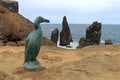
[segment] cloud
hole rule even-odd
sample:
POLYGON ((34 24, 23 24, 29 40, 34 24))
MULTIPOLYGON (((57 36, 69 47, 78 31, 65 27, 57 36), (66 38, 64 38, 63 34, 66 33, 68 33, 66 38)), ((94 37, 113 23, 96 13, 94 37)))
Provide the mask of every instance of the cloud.
POLYGON ((61 10, 72 10, 70 11, 74 10, 77 10, 89 12, 90 10, 90 12, 95 11, 106 9, 110 6, 109 5, 108 0, 30 0, 32 1, 28 0, 18 0, 21 4, 22 5, 27 8, 36 9, 41 9, 54 10, 58 10, 56 9, 61 10))
MULTIPOLYGON (((65 15, 68 16, 69 20, 70 18, 70 22, 78 22, 80 21, 75 21, 80 19, 82 21, 83 18, 83 21, 88 20, 100 20, 105 22, 107 22, 103 20, 106 19, 110 20, 110 18, 107 17, 109 16, 107 15, 112 15, 110 16, 109 17, 117 17, 113 19, 115 20, 114 21, 118 20, 119 16, 115 16, 119 14, 120 14, 120 12, 118 11, 120 8, 120 0, 18 0, 20 5, 20 13, 29 18, 32 20, 36 17, 35 16, 41 15, 47 17, 51 19, 51 21, 56 22, 60 22, 61 18, 59 18, 65 15), (72 20, 75 19, 74 21, 72 20)), ((111 19, 112 20, 112 18, 111 19)))

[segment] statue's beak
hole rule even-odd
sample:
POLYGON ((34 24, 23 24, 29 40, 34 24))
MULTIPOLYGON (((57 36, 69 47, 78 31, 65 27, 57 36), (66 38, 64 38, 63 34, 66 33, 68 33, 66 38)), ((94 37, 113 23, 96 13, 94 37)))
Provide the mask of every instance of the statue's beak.
POLYGON ((51 22, 50 21, 46 19, 45 22, 47 23, 51 22))

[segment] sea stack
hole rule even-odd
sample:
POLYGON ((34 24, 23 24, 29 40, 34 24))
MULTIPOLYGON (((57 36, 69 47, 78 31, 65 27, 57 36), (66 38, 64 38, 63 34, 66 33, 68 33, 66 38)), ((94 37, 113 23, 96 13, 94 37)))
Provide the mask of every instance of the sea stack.
POLYGON ((99 45, 100 44, 101 34, 101 28, 102 26, 100 22, 99 24, 96 20, 96 22, 93 22, 92 25, 89 26, 86 30, 86 39, 89 39, 90 40, 90 44, 93 45, 99 45))
POLYGON ((70 44, 70 42, 73 42, 70 30, 67 20, 66 16, 63 17, 62 27, 62 31, 60 33, 60 45, 62 46, 66 46, 70 44))
POLYGON ((60 31, 56 28, 52 31, 51 36, 51 41, 52 41, 56 44, 57 44, 59 32, 60 31))

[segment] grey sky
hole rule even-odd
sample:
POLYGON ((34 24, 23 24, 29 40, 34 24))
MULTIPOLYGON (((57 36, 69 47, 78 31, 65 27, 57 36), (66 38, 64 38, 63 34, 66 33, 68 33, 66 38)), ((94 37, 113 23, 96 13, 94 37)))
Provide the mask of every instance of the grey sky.
POLYGON ((68 22, 71 23, 92 23, 94 21, 98 21, 103 23, 104 24, 120 24, 120 0, 18 0, 19 2, 20 11, 19 9, 20 14, 21 14, 32 21, 38 16, 42 16, 49 19, 51 22, 52 23, 61 23, 64 15, 67 16, 68 22))

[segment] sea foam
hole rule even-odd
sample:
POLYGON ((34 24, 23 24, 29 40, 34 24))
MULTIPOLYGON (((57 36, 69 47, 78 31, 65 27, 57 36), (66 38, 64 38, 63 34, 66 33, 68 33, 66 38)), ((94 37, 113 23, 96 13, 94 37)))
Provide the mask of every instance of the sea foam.
POLYGON ((57 47, 68 49, 76 49, 79 43, 78 43, 74 41, 75 42, 70 42, 70 45, 64 46, 60 46, 59 43, 60 45, 60 41, 57 42, 57 47))

